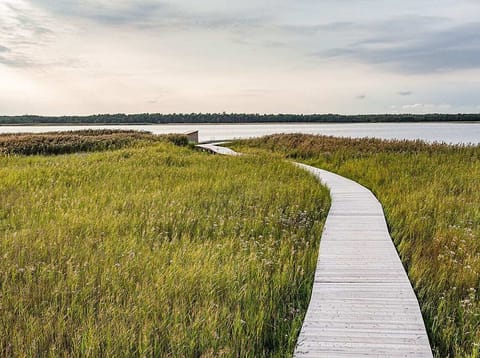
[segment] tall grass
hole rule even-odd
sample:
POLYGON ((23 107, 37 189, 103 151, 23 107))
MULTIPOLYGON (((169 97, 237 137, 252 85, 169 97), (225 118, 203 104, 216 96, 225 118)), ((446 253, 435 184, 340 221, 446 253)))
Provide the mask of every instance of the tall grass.
POLYGON ((428 144, 417 141, 385 141, 373 139, 350 139, 305 135, 276 135, 243 142, 236 145, 243 151, 252 151, 251 147, 266 149, 281 153, 285 156, 336 172, 353 179, 372 189, 384 206, 391 234, 416 291, 436 356, 441 357, 480 357, 480 150, 480 146, 452 146, 441 144, 428 144))
POLYGON ((165 143, 143 144, 115 151, 52 156, 0 156, 0 356, 149 357, 244 357, 289 356, 293 350, 311 290, 319 239, 329 203, 328 192, 307 174, 272 156, 228 158, 213 156, 165 143))
POLYGON ((143 142, 151 142, 166 141, 171 142, 177 145, 188 145, 188 140, 187 136, 174 134, 158 136, 147 132, 142 132, 130 130, 91 130, 87 130, 33 134, 34 133, 16 134, 0 134, 0 154, 13 155, 13 154, 32 155, 42 154, 46 155, 74 153, 117 149, 143 142))

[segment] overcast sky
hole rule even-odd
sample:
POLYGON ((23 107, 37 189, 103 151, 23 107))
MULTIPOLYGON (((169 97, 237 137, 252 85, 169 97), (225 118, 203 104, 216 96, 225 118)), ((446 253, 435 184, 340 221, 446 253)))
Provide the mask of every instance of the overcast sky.
POLYGON ((237 1, 227 0, 0 0, 0 114, 44 114, 48 115, 133 112, 208 112, 315 113, 480 112, 480 0, 250 0, 237 1))

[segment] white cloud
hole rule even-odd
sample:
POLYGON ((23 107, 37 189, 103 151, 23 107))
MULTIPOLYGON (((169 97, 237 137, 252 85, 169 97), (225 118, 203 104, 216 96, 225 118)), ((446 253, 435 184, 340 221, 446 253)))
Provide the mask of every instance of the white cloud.
POLYGON ((443 111, 448 110, 452 108, 452 105, 448 104, 441 104, 421 103, 416 103, 412 104, 408 104, 402 105, 401 109, 407 110, 411 110, 425 112, 443 111))

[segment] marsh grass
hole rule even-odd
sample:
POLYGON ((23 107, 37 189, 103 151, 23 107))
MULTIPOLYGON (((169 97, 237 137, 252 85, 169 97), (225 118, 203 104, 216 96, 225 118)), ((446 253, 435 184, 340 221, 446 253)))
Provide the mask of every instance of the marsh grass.
POLYGON ((394 241, 416 291, 435 353, 439 357, 480 357, 480 146, 451 146, 443 144, 428 144, 417 141, 387 141, 372 139, 350 139, 305 135, 275 135, 253 140, 240 142, 233 147, 245 152, 261 152, 266 149, 300 161, 332 171, 353 179, 373 190, 384 206, 389 227, 394 241))
POLYGON ((48 155, 54 155, 81 152, 99 151, 117 149, 143 142, 153 142, 166 141, 182 146, 188 145, 188 140, 186 136, 182 135, 174 134, 158 136, 147 132, 142 132, 130 130, 90 130, 86 130, 32 134, 34 133, 16 134, 0 134, 0 154, 9 155, 15 154, 30 155, 35 155, 39 154, 48 155))
POLYGON ((306 173, 272 155, 232 158, 213 156, 165 143, 142 143, 135 146, 113 151, 52 156, 0 156, 0 356, 51 357, 63 356, 82 357, 112 356, 155 357, 258 357, 291 355, 310 295, 320 235, 329 204, 328 192, 306 173))

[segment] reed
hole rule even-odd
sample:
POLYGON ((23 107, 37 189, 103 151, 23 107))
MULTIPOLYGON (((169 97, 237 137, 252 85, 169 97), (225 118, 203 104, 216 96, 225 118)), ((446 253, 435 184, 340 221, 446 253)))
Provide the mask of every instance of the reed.
POLYGON ((117 149, 133 145, 140 142, 147 142, 168 141, 178 145, 188 145, 188 140, 186 136, 173 134, 160 136, 154 135, 148 132, 142 132, 130 130, 82 130, 80 131, 58 132, 35 134, 31 133, 19 134, 0 134, 0 154, 13 155, 11 154, 34 155, 40 154, 47 155, 54 155, 81 152, 99 151, 117 149))
POLYGON ((345 139, 330 137, 294 134, 296 135, 276 135, 236 143, 235 147, 241 151, 258 153, 267 150, 316 166, 333 171, 357 181, 371 189, 383 204, 391 234, 417 294, 436 357, 480 357, 480 151, 480 146, 429 144, 419 141, 388 141, 373 139, 345 139))
POLYGON ((197 152, 188 147, 180 148, 161 140, 147 141, 140 135, 141 141, 120 150, 52 156, 2 155, 0 162, 0 356, 39 357, 77 356, 145 357, 285 357, 292 353, 310 295, 320 235, 329 204, 328 192, 307 174, 275 156, 226 158, 197 152))

